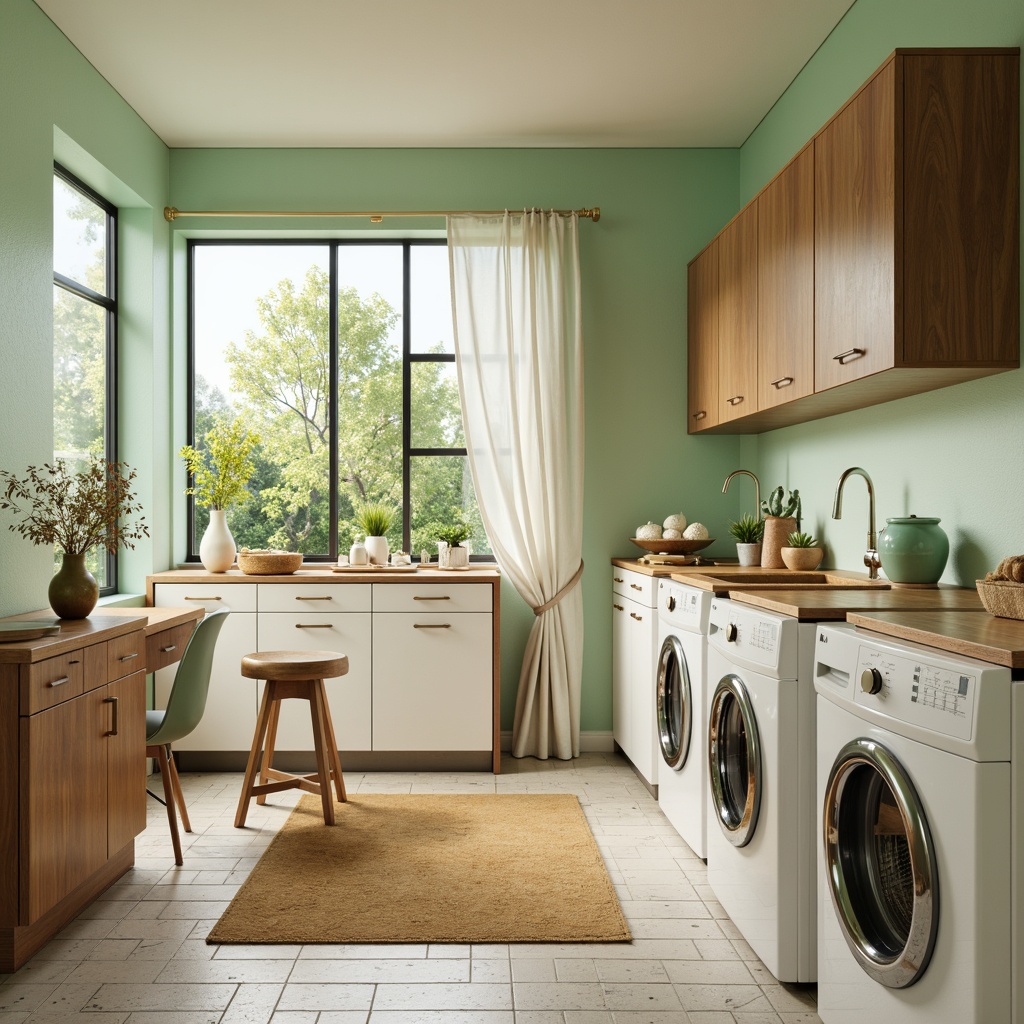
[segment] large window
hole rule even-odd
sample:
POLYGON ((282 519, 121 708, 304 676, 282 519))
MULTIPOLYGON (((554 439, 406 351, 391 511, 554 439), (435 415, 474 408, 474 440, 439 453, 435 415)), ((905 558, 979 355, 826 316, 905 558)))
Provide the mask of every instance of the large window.
MULTIPOLYGON (((116 303, 116 208, 60 166, 55 166, 53 185, 53 233, 54 273, 53 303, 54 413, 54 459, 63 459, 74 468, 97 456, 116 462, 115 373, 117 308, 116 303)), ((101 548, 88 553, 87 564, 97 578, 102 594, 116 590, 116 558, 101 548)))
MULTIPOLYGON (((461 515, 471 523, 473 555, 490 553, 470 481, 455 368, 447 249, 443 241, 246 242, 192 241, 189 250, 191 442, 199 447, 215 421, 239 419, 261 438, 248 500, 230 512, 229 525, 238 546, 300 551, 309 559, 333 560, 347 551, 358 532, 353 511, 364 501, 384 501, 401 511, 389 538, 392 550, 437 550, 432 526, 461 515)), ((193 560, 208 519, 207 509, 190 506, 189 558, 193 560)))

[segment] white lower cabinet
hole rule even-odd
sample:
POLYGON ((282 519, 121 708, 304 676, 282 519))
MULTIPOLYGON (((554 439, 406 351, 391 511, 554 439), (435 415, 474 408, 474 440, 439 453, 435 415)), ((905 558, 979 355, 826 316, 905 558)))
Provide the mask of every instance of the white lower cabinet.
MULTIPOLYGON (((258 703, 258 683, 241 675, 240 666, 242 657, 257 650, 256 586, 252 584, 161 584, 154 587, 154 604, 158 607, 201 607, 207 612, 226 609, 231 612, 222 628, 215 651, 206 708, 203 718, 193 732, 174 744, 175 750, 214 751, 249 751, 254 735, 258 703)), ((164 708, 177 668, 176 664, 155 672, 155 700, 157 708, 164 708)))

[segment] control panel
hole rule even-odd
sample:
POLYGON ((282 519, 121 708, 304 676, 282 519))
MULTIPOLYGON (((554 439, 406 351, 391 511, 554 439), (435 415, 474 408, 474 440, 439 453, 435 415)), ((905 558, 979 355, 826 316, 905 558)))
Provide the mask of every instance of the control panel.
POLYGON ((663 580, 659 584, 658 612, 661 617, 674 625, 692 632, 706 633, 708 614, 711 596, 709 592, 663 580))
POLYGON ((793 618, 759 610, 717 597, 712 603, 709 622, 709 643, 734 661, 756 668, 768 674, 783 674, 788 678, 796 669, 796 654, 795 647, 798 622, 793 618))

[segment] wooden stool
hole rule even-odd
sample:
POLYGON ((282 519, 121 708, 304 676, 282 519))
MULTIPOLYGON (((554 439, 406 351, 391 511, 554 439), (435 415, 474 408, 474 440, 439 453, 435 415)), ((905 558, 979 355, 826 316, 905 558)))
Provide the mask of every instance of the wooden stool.
POLYGON ((266 680, 255 732, 234 824, 237 828, 243 828, 251 798, 255 795, 259 804, 263 804, 268 793, 297 788, 321 796, 325 825, 335 825, 335 815, 331 789, 332 775, 339 802, 347 801, 338 750, 324 687, 323 680, 344 675, 348 672, 348 660, 345 655, 324 651, 266 651, 247 655, 242 659, 241 673, 244 677, 266 680), (274 769, 272 765, 281 701, 289 698, 301 698, 309 701, 317 768, 315 775, 297 775, 274 769), (261 782, 255 785, 258 772, 261 782))

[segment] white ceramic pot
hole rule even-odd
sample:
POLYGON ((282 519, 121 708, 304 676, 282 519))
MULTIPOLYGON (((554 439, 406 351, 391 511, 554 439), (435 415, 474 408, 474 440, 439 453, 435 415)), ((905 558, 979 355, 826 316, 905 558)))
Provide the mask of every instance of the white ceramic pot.
POLYGON ((737 543, 737 554, 740 566, 760 566, 761 562, 762 548, 762 544, 758 542, 756 543, 737 543))
POLYGON ((370 565, 385 565, 388 563, 389 551, 389 544, 386 536, 367 536, 364 543, 369 559, 370 565))
POLYGON ((227 571, 235 561, 236 553, 235 543, 227 524, 225 510, 211 509, 209 523, 200 543, 199 554, 202 564, 208 571, 218 573, 227 571))
POLYGON ((468 547, 460 545, 456 545, 448 548, 448 568, 462 568, 468 566, 470 553, 468 547))

